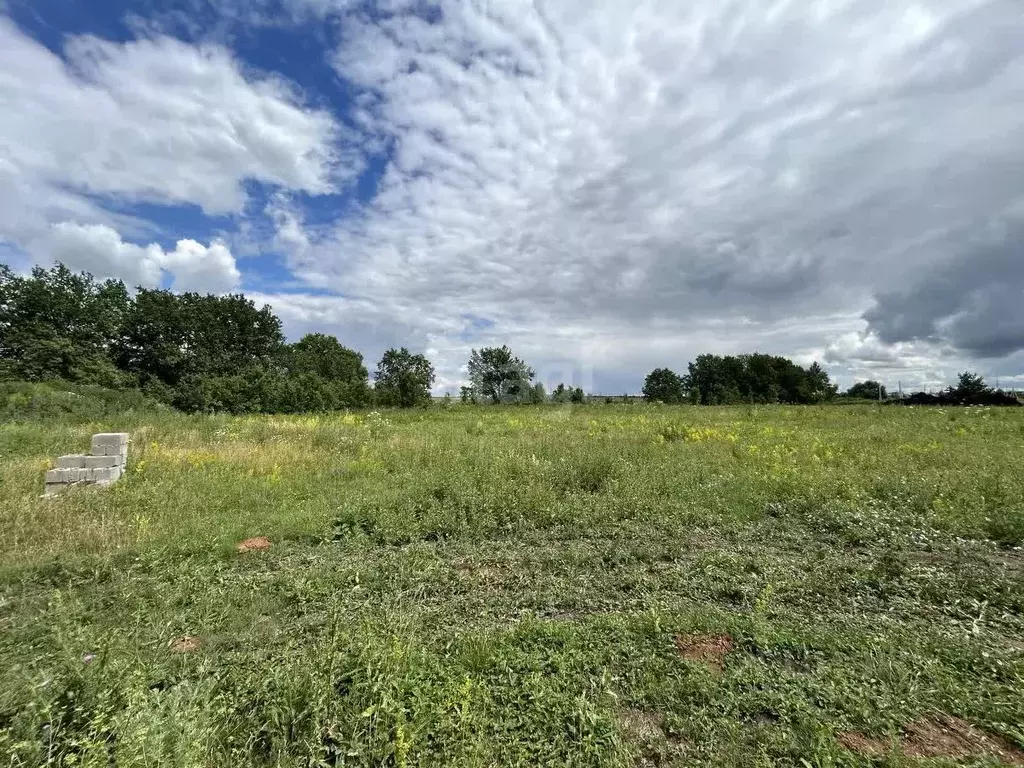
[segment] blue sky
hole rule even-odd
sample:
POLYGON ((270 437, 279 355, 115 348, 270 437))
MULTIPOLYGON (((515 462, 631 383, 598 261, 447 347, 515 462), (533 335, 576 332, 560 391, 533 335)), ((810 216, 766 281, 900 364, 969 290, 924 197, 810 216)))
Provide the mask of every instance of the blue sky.
POLYGON ((374 362, 389 345, 425 351, 439 369, 438 391, 456 391, 471 347, 507 343, 551 385, 561 380, 611 394, 638 390, 646 372, 661 365, 681 370, 696 354, 768 351, 823 364, 844 384, 869 377, 910 386, 939 386, 967 367, 1024 388, 1024 253, 1024 21, 1017 0, 596 0, 181 0, 122 3, 90 0, 0 0, 0 259, 20 269, 59 262, 138 285, 216 292, 241 290, 274 307, 292 338, 311 330, 333 333, 374 362))

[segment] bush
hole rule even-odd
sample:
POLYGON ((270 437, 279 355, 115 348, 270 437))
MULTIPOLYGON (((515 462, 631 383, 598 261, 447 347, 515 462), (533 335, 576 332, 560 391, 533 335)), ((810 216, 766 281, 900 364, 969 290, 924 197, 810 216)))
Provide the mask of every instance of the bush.
POLYGON ((61 381, 43 382, 0 382, 0 420, 5 422, 51 420, 82 423, 133 412, 148 412, 167 411, 167 407, 136 390, 115 390, 93 385, 74 384, 61 381))

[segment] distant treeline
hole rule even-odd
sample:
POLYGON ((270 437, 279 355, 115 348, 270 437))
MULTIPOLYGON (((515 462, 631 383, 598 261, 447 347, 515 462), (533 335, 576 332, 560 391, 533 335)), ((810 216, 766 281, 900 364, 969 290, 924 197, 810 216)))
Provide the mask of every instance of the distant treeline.
POLYGON ((831 381, 826 371, 816 362, 805 368, 784 357, 757 353, 735 356, 701 355, 688 365, 688 372, 684 376, 665 368, 653 370, 646 378, 643 393, 646 400, 668 403, 689 403, 705 405, 789 403, 787 404, 808 404, 825 402, 836 396, 838 389, 831 381))
MULTIPOLYGON (((372 384, 362 356, 327 334, 312 333, 289 345, 284 338, 280 320, 267 305, 259 308, 242 294, 218 296, 138 288, 133 294, 120 280, 101 281, 59 265, 51 269, 35 268, 29 276, 18 275, 0 264, 0 382, 61 381, 116 390, 136 390, 155 401, 189 412, 280 413, 323 411, 371 406, 411 407, 428 404, 436 373, 427 358, 403 348, 387 350, 377 365, 372 384)), ((642 393, 646 401, 708 405, 767 403, 810 404, 835 400, 838 389, 818 362, 805 368, 784 357, 757 353, 737 356, 701 355, 688 365, 685 375, 661 367, 647 375, 642 393)), ((470 384, 461 390, 460 401, 478 403, 583 403, 588 399, 581 388, 559 384, 549 395, 528 364, 504 346, 472 351, 467 367, 470 384)), ((918 394, 903 401, 912 404, 1017 404, 1016 398, 990 389, 974 374, 962 374, 958 385, 937 396, 918 394)), ((861 382, 845 394, 847 398, 885 399, 884 387, 876 382, 861 382)))
POLYGON ((870 380, 857 383, 844 394, 848 398, 875 401, 893 404, 912 405, 954 406, 977 405, 1002 406, 1018 406, 1022 404, 1015 393, 989 387, 981 375, 971 372, 959 373, 957 384, 949 387, 937 393, 917 392, 907 395, 894 396, 878 381, 870 380))

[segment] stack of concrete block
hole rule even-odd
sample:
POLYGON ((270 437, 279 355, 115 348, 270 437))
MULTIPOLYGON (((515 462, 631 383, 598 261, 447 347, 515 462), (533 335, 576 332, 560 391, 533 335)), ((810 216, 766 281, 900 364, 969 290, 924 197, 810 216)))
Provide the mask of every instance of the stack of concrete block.
POLYGON ((103 433, 92 436, 91 451, 89 455, 70 455, 59 457, 56 468, 46 472, 46 494, 50 496, 74 484, 93 484, 105 486, 117 481, 126 469, 129 437, 128 433, 103 433))

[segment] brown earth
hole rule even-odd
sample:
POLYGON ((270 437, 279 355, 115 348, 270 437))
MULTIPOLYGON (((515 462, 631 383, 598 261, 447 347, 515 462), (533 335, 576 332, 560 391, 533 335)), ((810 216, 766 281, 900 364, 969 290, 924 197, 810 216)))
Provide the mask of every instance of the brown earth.
MULTIPOLYGON (((940 714, 917 720, 905 727, 899 742, 900 751, 907 757, 918 758, 946 758, 959 759, 977 757, 997 757, 1007 765, 1024 766, 1024 750, 995 735, 987 734, 963 720, 946 714, 940 714)), ((890 742, 872 738, 856 732, 845 732, 838 735, 838 741, 849 750, 865 756, 874 757, 886 754, 890 748, 890 742)))
POLYGON ((200 648, 201 642, 197 636, 185 635, 172 641, 169 645, 169 650, 173 653, 187 653, 195 651, 200 648))
POLYGON ((267 537, 260 536, 244 540, 237 545, 237 551, 240 553, 246 553, 258 551, 266 551, 270 549, 271 543, 267 537))
POLYGON ((732 638, 727 635, 696 634, 684 635, 675 635, 674 642, 679 655, 688 660, 702 662, 719 669, 724 667, 725 656, 733 649, 734 645, 732 638))

